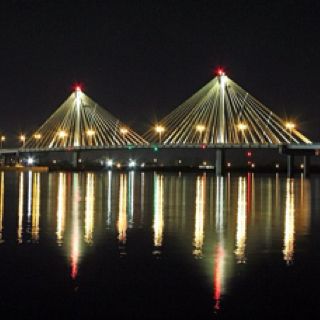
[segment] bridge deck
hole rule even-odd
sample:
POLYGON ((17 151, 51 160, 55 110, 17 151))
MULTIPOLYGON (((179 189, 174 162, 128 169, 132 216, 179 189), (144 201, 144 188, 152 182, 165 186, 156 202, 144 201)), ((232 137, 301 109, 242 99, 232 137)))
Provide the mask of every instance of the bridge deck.
POLYGON ((53 152, 61 152, 84 151, 92 151, 115 150, 140 149, 151 149, 155 147, 162 149, 279 149, 284 148, 292 150, 320 150, 320 143, 315 143, 311 144, 210 144, 206 145, 202 144, 181 144, 177 145, 171 144, 172 145, 156 144, 134 145, 126 145, 114 146, 110 145, 102 146, 83 147, 53 148, 9 148, 0 150, 0 154, 32 153, 53 152))

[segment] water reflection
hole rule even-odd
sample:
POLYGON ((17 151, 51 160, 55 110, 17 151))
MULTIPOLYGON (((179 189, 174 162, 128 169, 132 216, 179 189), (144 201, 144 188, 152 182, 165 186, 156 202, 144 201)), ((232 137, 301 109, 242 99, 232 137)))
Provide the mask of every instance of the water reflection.
POLYGON ((286 184, 286 190, 285 213, 285 217, 284 234, 283 257, 287 264, 291 264, 293 262, 294 248, 294 244, 295 238, 294 240, 295 226, 295 218, 294 214, 295 210, 294 205, 294 179, 287 179, 286 184))
POLYGON ((107 219, 106 223, 108 227, 111 225, 111 221, 112 203, 112 172, 110 169, 108 172, 107 195, 107 219))
POLYGON ((246 243, 247 218, 246 207, 247 204, 246 199, 246 179, 243 177, 238 177, 238 197, 237 206, 236 239, 236 248, 235 252, 236 258, 238 263, 245 263, 246 261, 245 253, 246 243))
MULTIPOLYGON (((114 245, 112 241, 104 241, 112 238, 116 243, 115 248, 120 250, 120 255, 131 254, 137 248, 151 246, 156 257, 164 256, 169 259, 173 256, 191 261, 207 274, 215 311, 222 309, 222 299, 228 292, 228 280, 239 271, 245 269, 262 251, 267 254, 277 251, 277 259, 288 264, 292 264, 296 255, 295 246, 310 233, 311 219, 311 208, 310 181, 303 179, 287 179, 278 175, 265 177, 250 175, 243 177, 229 175, 225 178, 217 177, 208 173, 202 175, 167 173, 108 172, 104 173, 55 173, 45 174, 31 172, 12 175, 7 179, 11 173, 0 172, 0 241, 5 237, 15 241, 36 244, 41 240, 43 247, 56 241, 58 251, 68 258, 71 279, 78 279, 80 262, 86 251, 93 250, 88 246, 93 246, 114 245), (131 246, 127 246, 129 236, 131 246), (7 197, 16 201, 7 201, 7 197)), ((151 255, 149 250, 140 254, 151 255)))
POLYGON ((17 236, 17 240, 20 245, 23 241, 23 224, 24 196, 24 174, 22 171, 19 175, 19 185, 18 212, 18 221, 17 236))
POLYGON ((127 177, 124 173, 120 175, 119 197, 119 204, 118 227, 118 237, 120 244, 124 245, 126 243, 127 231, 127 177))
POLYGON ((129 220, 128 222, 129 228, 132 228, 133 224, 134 206, 134 202, 135 178, 135 171, 131 170, 129 173, 128 190, 128 201, 129 211, 128 209, 129 216, 129 220))
POLYGON ((81 234, 79 222, 79 204, 81 200, 81 196, 79 188, 79 176, 78 172, 73 174, 72 189, 72 214, 71 247, 71 275, 72 279, 76 279, 78 272, 78 268, 80 253, 81 239, 80 234, 81 234))
POLYGON ((66 204, 67 195, 66 174, 64 173, 59 173, 58 177, 58 181, 57 202, 57 229, 56 233, 57 237, 57 242, 59 246, 63 243, 63 239, 65 226, 66 204))
POLYGON ((40 173, 34 173, 34 176, 32 186, 32 220, 31 233, 31 237, 33 242, 38 242, 39 238, 39 229, 40 209, 40 189, 41 191, 40 184, 40 173))
POLYGON ((33 175, 31 171, 29 171, 28 174, 28 189, 27 206, 27 214, 28 230, 30 233, 30 224, 32 212, 32 185, 33 175))
POLYGON ((5 186, 4 181, 4 173, 2 170, 0 173, 0 243, 4 242, 3 241, 3 224, 4 206, 4 190, 5 186))
POLYGON ((85 208, 85 233, 84 238, 86 243, 91 244, 92 244, 93 239, 94 221, 94 210, 95 200, 94 191, 95 181, 95 177, 93 173, 88 173, 86 178, 86 187, 85 208))
POLYGON ((214 308, 216 312, 220 309, 221 297, 223 289, 224 282, 225 264, 224 231, 224 178, 222 177, 217 177, 216 180, 216 225, 217 243, 215 247, 214 256, 214 263, 213 278, 214 282, 213 284, 214 292, 213 296, 214 300, 214 308))
POLYGON ((201 258, 202 256, 202 249, 204 238, 204 219, 205 211, 204 213, 205 203, 205 194, 206 180, 206 176, 205 173, 202 177, 197 177, 196 184, 196 193, 195 206, 196 210, 195 215, 195 220, 194 243, 194 250, 193 252, 196 257, 201 258))
POLYGON ((154 238, 154 246, 156 249, 154 253, 161 253, 160 248, 162 245, 163 238, 164 220, 163 204, 164 198, 164 179, 163 175, 158 174, 154 174, 154 218, 153 222, 154 238))

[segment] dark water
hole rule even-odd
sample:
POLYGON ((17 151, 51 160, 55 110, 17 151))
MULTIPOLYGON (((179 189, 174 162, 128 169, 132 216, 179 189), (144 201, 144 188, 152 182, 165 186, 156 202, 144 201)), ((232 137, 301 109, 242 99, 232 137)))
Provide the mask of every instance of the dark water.
POLYGON ((280 176, 237 175, 219 178, 209 174, 172 174, 132 172, 128 173, 0 173, 0 311, 11 318, 54 319, 98 318, 121 319, 175 319, 179 316, 185 319, 282 319, 295 316, 311 317, 311 313, 319 315, 320 253, 320 177, 314 177, 309 180, 298 177, 290 180, 280 176))

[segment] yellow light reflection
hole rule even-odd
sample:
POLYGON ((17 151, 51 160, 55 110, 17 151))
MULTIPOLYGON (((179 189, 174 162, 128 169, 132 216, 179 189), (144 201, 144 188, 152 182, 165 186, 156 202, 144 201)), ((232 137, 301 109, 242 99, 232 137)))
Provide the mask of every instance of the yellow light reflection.
POLYGON ((236 248, 235 252, 236 258, 238 263, 245 263, 246 261, 245 253, 246 243, 246 234, 247 224, 246 207, 247 203, 246 202, 246 182, 245 178, 241 177, 239 177, 238 186, 238 201, 237 220, 236 243, 236 248))
POLYGON ((129 209, 128 207, 129 219, 129 227, 130 229, 133 225, 134 206, 134 187, 135 173, 134 171, 130 171, 129 175, 128 188, 128 197, 129 195, 128 203, 129 209))
POLYGON ((91 244, 92 244, 93 239, 94 219, 94 212, 95 198, 94 191, 95 181, 95 177, 93 173, 89 173, 87 175, 86 184, 86 188, 85 209, 85 233, 84 238, 86 243, 91 244))
POLYGON ((158 248, 162 246, 163 236, 164 223, 163 210, 163 182, 164 178, 163 175, 154 174, 154 221, 153 225, 154 233, 154 246, 158 248))
POLYGON ((111 222, 111 217, 112 203, 111 198, 112 200, 112 172, 110 169, 108 172, 108 181, 107 198, 107 226, 110 226, 111 222))
POLYGON ((72 224, 71 247, 71 275, 72 279, 76 279, 78 272, 78 268, 80 253, 80 238, 79 215, 79 203, 81 200, 79 190, 78 172, 73 175, 72 208, 72 224))
POLYGON ((18 243, 22 243, 23 241, 23 217, 24 197, 24 174, 22 171, 19 175, 19 190, 18 209, 18 220, 17 239, 18 243))
POLYGON ((0 173, 0 242, 3 242, 3 223, 4 205, 4 173, 2 170, 0 173))
POLYGON ((202 256, 202 250, 204 239, 204 219, 205 197, 205 190, 206 180, 206 176, 205 173, 202 177, 197 177, 196 185, 196 189, 195 210, 196 208, 195 216, 195 220, 194 243, 194 249, 193 253, 197 258, 201 258, 202 256))
POLYGON ((32 187, 32 219, 31 236, 32 240, 36 242, 39 240, 39 229, 40 209, 40 173, 38 172, 39 173, 34 173, 34 177, 32 187))
POLYGON ((118 227, 118 238, 120 243, 125 244, 126 242, 127 221, 127 176, 121 173, 120 178, 119 199, 119 206, 118 227))
POLYGON ((145 195, 145 173, 143 172, 141 172, 141 187, 140 196, 141 194, 140 201, 140 205, 141 205, 140 209, 141 217, 140 222, 142 226, 144 218, 144 213, 145 195))
POLYGON ((58 245, 62 245, 63 241, 64 232, 65 226, 66 204, 66 174, 64 173, 59 173, 58 180, 57 202, 57 231, 56 229, 57 241, 58 245))
POLYGON ((224 215, 224 209, 223 211, 224 205, 224 178, 222 177, 217 177, 216 180, 216 228, 219 238, 222 234, 223 230, 224 218, 223 213, 224 215))
POLYGON ((285 214, 284 237, 283 257, 287 264, 291 264, 293 262, 294 248, 294 243, 295 239, 294 238, 295 228, 294 205, 294 179, 287 179, 286 184, 286 193, 285 214))
POLYGON ((28 227, 30 227, 30 223, 32 208, 32 182, 33 178, 32 171, 29 171, 28 174, 28 190, 27 205, 27 209, 28 223, 28 227))

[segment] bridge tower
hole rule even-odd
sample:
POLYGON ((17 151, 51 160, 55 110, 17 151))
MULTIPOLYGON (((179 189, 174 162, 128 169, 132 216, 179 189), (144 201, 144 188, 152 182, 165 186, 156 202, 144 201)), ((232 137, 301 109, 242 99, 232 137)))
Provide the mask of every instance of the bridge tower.
MULTIPOLYGON (((249 148, 253 145, 257 147, 279 146, 290 144, 308 144, 312 142, 296 129, 294 125, 276 115, 276 114, 232 80, 220 69, 215 77, 165 117, 159 121, 157 128, 161 127, 161 144, 166 146, 179 147, 190 147, 202 149, 207 147, 216 149, 215 155, 216 175, 223 175, 225 153, 226 148, 249 148)), ((150 142, 155 143, 159 142, 159 132, 152 129, 145 133, 145 138, 150 142)))
POLYGON ((80 86, 76 86, 75 90, 71 94, 62 104, 28 139, 25 144, 24 149, 32 150, 33 152, 42 151, 63 151, 72 152, 72 166, 77 168, 80 153, 88 150, 111 149, 128 146, 143 146, 148 145, 148 142, 124 123, 100 106, 83 92, 80 86))

